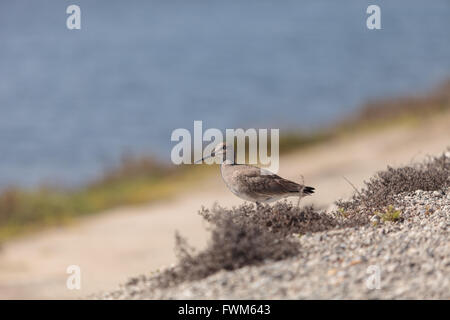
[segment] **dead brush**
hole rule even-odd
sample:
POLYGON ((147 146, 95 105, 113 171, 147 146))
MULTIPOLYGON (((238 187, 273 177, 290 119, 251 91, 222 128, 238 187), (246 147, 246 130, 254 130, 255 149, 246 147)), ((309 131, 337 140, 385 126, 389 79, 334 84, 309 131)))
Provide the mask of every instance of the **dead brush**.
POLYGON ((450 158, 447 152, 438 157, 432 158, 428 161, 414 165, 398 168, 387 167, 387 170, 378 172, 375 176, 365 183, 365 187, 354 195, 350 200, 335 202, 339 209, 344 211, 348 215, 354 218, 364 219, 368 220, 371 212, 382 212, 391 205, 395 205, 394 196, 404 192, 410 192, 418 190, 430 191, 443 190, 450 186, 450 158))
POLYGON ((158 287, 165 287, 188 281, 192 281, 204 278, 222 270, 230 271, 251 265, 258 265, 270 260, 277 261, 296 256, 300 249, 299 243, 293 235, 327 230, 336 227, 337 223, 332 218, 325 214, 320 214, 310 207, 300 209, 287 202, 279 202, 272 206, 247 204, 231 209, 215 206, 211 209, 202 209, 199 213, 209 224, 209 230, 211 235, 208 245, 204 250, 197 252, 177 233, 176 238, 176 250, 178 263, 175 267, 165 270, 154 278, 158 287))

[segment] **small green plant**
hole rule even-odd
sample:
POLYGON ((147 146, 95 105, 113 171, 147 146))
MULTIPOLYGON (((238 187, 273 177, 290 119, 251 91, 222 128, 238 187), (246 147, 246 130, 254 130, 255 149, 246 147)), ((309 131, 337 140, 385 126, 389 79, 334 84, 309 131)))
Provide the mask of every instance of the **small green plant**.
POLYGON ((399 210, 395 210, 395 208, 391 205, 390 204, 384 212, 375 212, 375 215, 379 216, 382 220, 382 221, 387 222, 385 221, 395 222, 399 220, 401 216, 401 211, 399 210))
POLYGON ((339 207, 338 210, 339 213, 345 218, 349 217, 348 216, 348 214, 344 208, 339 207))
POLYGON ((305 234, 299 233, 293 233, 293 236, 299 238, 297 239, 301 239, 304 235, 305 234))

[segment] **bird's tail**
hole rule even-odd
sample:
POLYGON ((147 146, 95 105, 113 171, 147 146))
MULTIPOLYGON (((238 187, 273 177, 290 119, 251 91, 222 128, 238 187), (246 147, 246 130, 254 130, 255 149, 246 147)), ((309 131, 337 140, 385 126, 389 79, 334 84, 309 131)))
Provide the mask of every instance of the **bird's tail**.
POLYGON ((303 189, 303 194, 306 195, 310 195, 314 193, 315 189, 314 187, 306 186, 303 189))

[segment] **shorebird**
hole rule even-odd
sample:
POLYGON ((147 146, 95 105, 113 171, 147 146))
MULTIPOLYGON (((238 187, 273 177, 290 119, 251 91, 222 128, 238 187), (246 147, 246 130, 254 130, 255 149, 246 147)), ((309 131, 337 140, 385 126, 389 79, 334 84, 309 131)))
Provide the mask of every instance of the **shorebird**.
POLYGON ((283 178, 265 169, 254 166, 243 164, 237 164, 233 147, 224 143, 219 143, 214 149, 211 155, 202 158, 200 162, 208 158, 213 158, 222 156, 221 171, 222 178, 230 191, 237 196, 245 200, 258 203, 268 203, 279 200, 286 197, 295 196, 299 197, 298 206, 302 197, 313 194, 315 188, 297 183, 283 178))

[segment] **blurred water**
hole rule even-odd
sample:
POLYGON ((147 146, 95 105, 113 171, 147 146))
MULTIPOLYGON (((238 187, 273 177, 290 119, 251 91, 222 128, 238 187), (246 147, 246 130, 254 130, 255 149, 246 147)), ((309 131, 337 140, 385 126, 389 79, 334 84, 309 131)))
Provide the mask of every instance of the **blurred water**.
POLYGON ((193 120, 203 120, 205 127, 231 128, 238 127, 287 128, 308 128, 325 124, 348 114, 368 99, 425 90, 450 76, 450 0, 363 1, 359 0, 325 1, 228 0, 92 1, 35 1, 1 0, 0 9, 0 187, 9 184, 31 185, 44 181, 55 181, 70 184, 82 182, 98 173, 99 169, 116 161, 123 152, 156 153, 161 159, 169 160, 171 147, 170 134, 177 127, 192 128, 193 120), (370 31, 365 26, 367 6, 376 2, 382 9, 382 30, 370 31), (65 9, 70 4, 79 4, 82 11, 82 29, 78 31, 67 30, 65 9))

